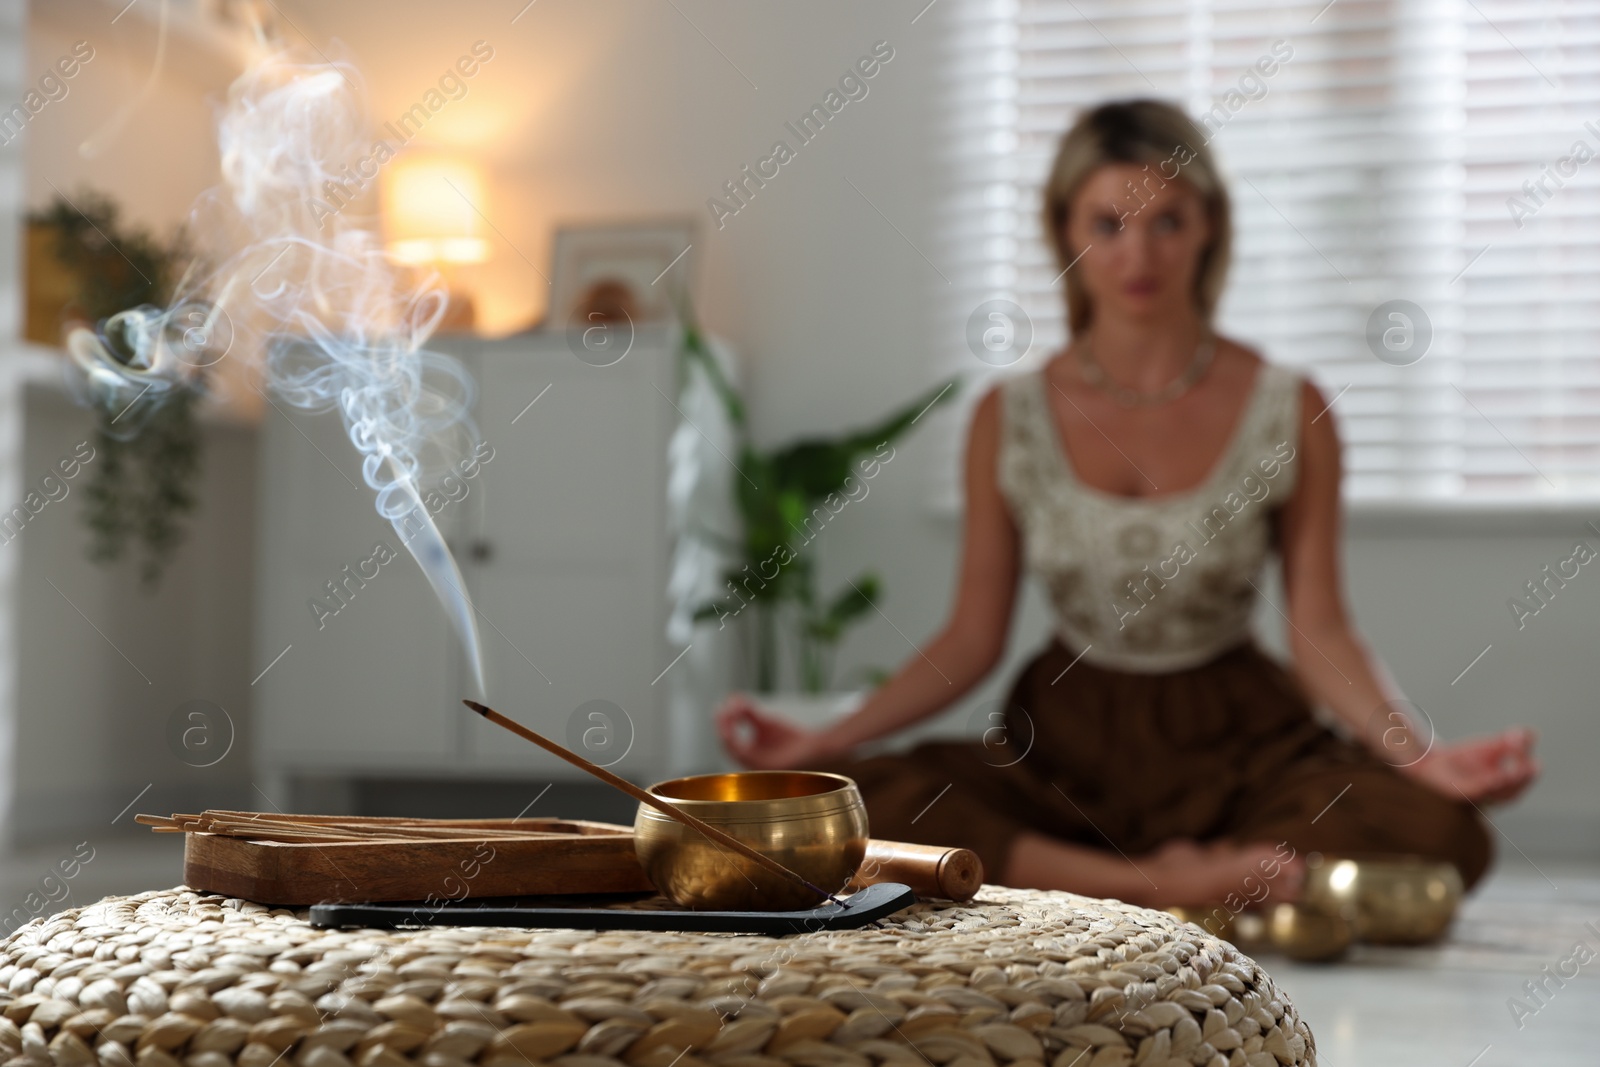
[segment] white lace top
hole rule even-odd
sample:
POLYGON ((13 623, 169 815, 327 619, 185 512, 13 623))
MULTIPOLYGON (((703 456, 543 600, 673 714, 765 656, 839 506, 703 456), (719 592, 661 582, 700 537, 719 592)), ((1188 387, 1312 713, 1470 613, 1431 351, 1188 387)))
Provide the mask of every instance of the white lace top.
POLYGON ((1252 394, 1220 459, 1206 478, 1194 489, 1139 499, 1105 492, 1079 481, 1064 450, 1045 393, 1052 388, 1039 370, 1009 379, 1001 386, 1002 434, 998 465, 999 484, 1022 534, 1025 568, 1041 578, 1052 604, 1061 641, 1088 661, 1118 669, 1161 673, 1198 665, 1247 638, 1261 570, 1272 545, 1271 512, 1289 500, 1296 481, 1301 375, 1269 362, 1258 370, 1252 394))

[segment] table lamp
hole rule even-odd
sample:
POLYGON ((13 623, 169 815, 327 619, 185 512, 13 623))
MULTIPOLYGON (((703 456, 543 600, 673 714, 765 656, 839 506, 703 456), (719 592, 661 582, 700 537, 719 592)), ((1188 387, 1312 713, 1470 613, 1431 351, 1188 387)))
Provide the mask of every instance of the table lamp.
POLYGON ((397 158, 387 170, 382 189, 382 211, 388 254, 397 262, 417 267, 432 266, 441 272, 451 298, 440 329, 469 330, 475 318, 471 295, 459 289, 453 270, 461 265, 485 262, 490 248, 483 235, 484 180, 478 165, 459 158, 433 155, 397 158))

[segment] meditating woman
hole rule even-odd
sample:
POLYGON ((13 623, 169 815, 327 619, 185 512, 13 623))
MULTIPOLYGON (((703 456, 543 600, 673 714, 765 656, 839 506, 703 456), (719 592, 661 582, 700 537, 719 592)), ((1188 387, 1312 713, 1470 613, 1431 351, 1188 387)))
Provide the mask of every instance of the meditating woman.
POLYGON ((1521 792, 1538 773, 1527 728, 1447 745, 1416 722, 1349 620, 1340 584, 1340 451, 1330 404, 1308 379, 1211 330, 1230 255, 1230 203, 1200 132, 1181 111, 1157 101, 1107 103, 1086 113, 1064 136, 1044 193, 1044 228, 1064 277, 1071 343, 1037 370, 1009 378, 980 399, 966 446, 964 548, 955 603, 944 629, 850 716, 821 731, 795 727, 737 693, 717 713, 724 745, 749 768, 807 767, 849 774, 863 790, 874 837, 969 847, 982 856, 989 880, 1012 886, 1054 888, 1156 906, 1217 901, 1267 877, 1274 900, 1296 899, 1307 853, 1410 853, 1453 861, 1469 886, 1483 875, 1493 851, 1480 808, 1521 792), (1054 639, 1024 667, 982 740, 923 742, 908 753, 852 758, 851 750, 939 712, 972 688, 1001 660, 1023 566, 1041 578, 1055 612, 1054 639), (1256 646, 1249 627, 1264 563, 1272 550, 1280 556, 1292 673, 1256 646), (1338 733, 1313 717, 1313 704, 1331 711, 1338 733))

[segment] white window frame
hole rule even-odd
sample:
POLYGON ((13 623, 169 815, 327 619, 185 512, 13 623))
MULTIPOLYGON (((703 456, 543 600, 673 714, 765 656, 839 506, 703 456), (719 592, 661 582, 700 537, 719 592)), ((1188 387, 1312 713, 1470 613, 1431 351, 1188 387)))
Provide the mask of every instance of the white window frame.
MULTIPOLYGON (((1344 445, 1346 501, 1358 511, 1573 515, 1600 504, 1600 158, 1581 166, 1518 227, 1510 209, 1522 179, 1538 179, 1582 136, 1600 157, 1600 0, 1346 0, 1250 4, 1233 0, 949 0, 942 172, 947 182, 935 255, 951 277, 935 301, 946 366, 965 379, 957 426, 994 379, 1037 366, 1065 340, 1054 266, 1039 232, 1037 190, 1059 134, 1079 108, 1103 99, 1145 95, 1174 100, 1197 116, 1214 105, 1226 71, 1246 72, 1252 34, 1264 55, 1278 38, 1290 41, 1297 55, 1213 139, 1234 204, 1235 260, 1218 327, 1278 361, 1303 367, 1332 402, 1344 445), (986 367, 971 350, 968 319, 979 305, 996 298, 1021 304, 1033 329, 1032 349, 1012 367, 986 367), (1365 327, 1375 308, 1396 298, 1424 307, 1433 337, 1426 357, 1408 366, 1388 366, 1368 350, 1365 327), (1274 169, 1268 146, 1297 146, 1274 169), (1042 98, 1054 92, 1063 102, 1054 121, 1042 98), (1067 42, 1052 70, 1048 40, 1067 42)), ((940 508, 959 507, 961 434, 951 432, 935 492, 940 508)))

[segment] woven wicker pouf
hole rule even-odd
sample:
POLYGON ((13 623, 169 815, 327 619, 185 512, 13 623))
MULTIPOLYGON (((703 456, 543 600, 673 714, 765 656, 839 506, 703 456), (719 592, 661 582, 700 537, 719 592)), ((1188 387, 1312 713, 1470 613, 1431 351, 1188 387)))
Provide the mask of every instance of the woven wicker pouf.
POLYGON ((921 903, 872 928, 772 938, 746 935, 479 928, 329 931, 309 927, 303 913, 179 889, 112 898, 30 923, 0 945, 0 1057, 4 1067, 232 1067, 393 1067, 418 1062, 435 1067, 537 1063, 569 1067, 872 1067, 877 1063, 1083 1067, 1130 1064, 1265 1067, 1316 1063, 1313 1036, 1266 973, 1232 946, 1162 912, 1069 894, 986 887, 969 904, 921 903))

